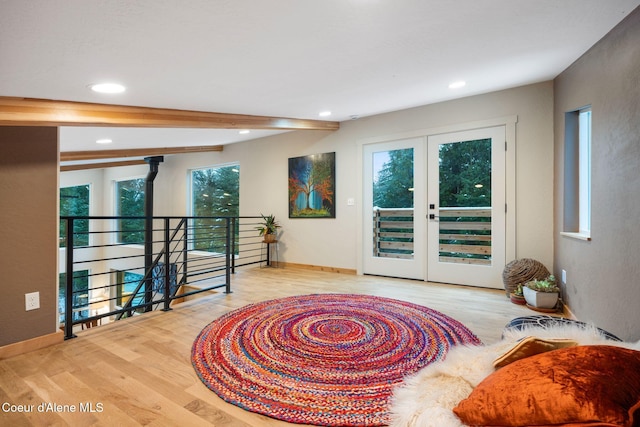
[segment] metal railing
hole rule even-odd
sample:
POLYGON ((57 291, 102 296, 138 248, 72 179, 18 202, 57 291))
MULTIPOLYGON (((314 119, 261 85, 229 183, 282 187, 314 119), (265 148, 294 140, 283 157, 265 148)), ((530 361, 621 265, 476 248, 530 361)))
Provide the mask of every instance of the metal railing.
POLYGON ((61 282, 59 308, 66 339, 75 337, 73 327, 89 327, 158 309, 166 311, 193 295, 224 289, 225 294, 231 292, 231 276, 237 267, 266 262, 265 245, 255 229, 262 217, 115 217, 95 216, 79 217, 65 216, 61 219, 61 282))

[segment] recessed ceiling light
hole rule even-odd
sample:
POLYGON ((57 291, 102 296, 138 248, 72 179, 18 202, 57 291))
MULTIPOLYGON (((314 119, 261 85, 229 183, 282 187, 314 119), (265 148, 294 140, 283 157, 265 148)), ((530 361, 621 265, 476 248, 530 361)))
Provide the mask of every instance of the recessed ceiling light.
POLYGON ((331 111, 322 111, 324 112, 320 112, 319 115, 321 117, 327 117, 331 115, 331 111))
POLYGON ((95 92, 109 94, 123 93, 126 89, 123 85, 115 83, 102 83, 90 85, 91 90, 95 92))
POLYGON ((241 130, 240 129, 239 134, 249 134, 250 132, 250 130, 241 130))
POLYGON ((447 86, 451 89, 456 89, 464 87, 466 84, 466 82, 464 81, 455 81, 457 82, 453 82, 447 86))
POLYGON ((100 139, 96 140, 96 143, 99 144, 108 144, 112 143, 112 140, 107 138, 103 138, 105 139, 100 139))

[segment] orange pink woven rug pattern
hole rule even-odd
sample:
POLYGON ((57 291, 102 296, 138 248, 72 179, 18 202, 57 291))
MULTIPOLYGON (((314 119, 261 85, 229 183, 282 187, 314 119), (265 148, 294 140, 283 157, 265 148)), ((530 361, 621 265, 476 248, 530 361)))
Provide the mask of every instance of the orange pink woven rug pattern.
POLYGON ((402 378, 445 356, 450 347, 457 344, 480 344, 478 338, 461 323, 437 311, 411 303, 383 297, 348 294, 316 294, 277 299, 254 304, 232 311, 209 324, 200 332, 192 347, 192 364, 204 384, 224 400, 247 410, 289 422, 325 426, 380 426, 389 423, 388 407, 393 387, 401 383, 402 378))

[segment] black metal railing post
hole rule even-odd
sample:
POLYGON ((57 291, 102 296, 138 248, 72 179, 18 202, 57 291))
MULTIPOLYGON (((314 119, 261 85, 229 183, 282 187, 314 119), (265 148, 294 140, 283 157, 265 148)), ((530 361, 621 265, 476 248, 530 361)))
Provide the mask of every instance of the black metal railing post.
POLYGON ((231 223, 230 218, 226 218, 226 252, 225 250, 226 257, 225 276, 226 284, 226 288, 225 293, 231 293, 231 242, 230 244, 231 238, 231 233, 230 235, 231 227, 231 223))
POLYGON ((235 264, 236 244, 236 238, 235 240, 237 226, 237 222, 235 217, 234 216, 231 220, 231 271, 234 275, 235 273, 235 264))
MULTIPOLYGON (((164 161, 164 156, 155 156, 143 159, 149 164, 149 170, 145 182, 145 238, 144 242, 145 250, 145 271, 152 269, 153 251, 153 215, 154 193, 154 181, 159 169, 159 163, 164 161)), ((149 274, 144 286, 144 300, 146 304, 145 312, 152 311, 154 307, 150 304, 153 299, 153 286, 152 275, 149 274)))
POLYGON ((74 222, 73 218, 66 218, 66 268, 65 307, 65 340, 77 337, 73 333, 73 276, 74 254, 74 236, 73 232, 74 226, 74 222))
POLYGON ((171 310, 170 305, 170 280, 171 276, 170 261, 170 246, 169 242, 170 240, 170 219, 165 217, 164 224, 164 286, 164 306, 163 311, 167 311, 171 310))
POLYGON ((188 271, 188 219, 185 218, 184 225, 183 241, 182 260, 182 264, 183 262, 182 268, 183 272, 181 281, 182 285, 187 283, 188 271))

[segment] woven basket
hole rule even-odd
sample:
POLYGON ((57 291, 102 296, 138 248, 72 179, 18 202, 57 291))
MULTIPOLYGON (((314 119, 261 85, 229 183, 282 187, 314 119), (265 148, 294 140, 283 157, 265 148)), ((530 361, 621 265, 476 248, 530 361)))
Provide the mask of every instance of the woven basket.
POLYGON ((514 291, 518 284, 524 284, 527 282, 535 279, 540 280, 547 278, 550 274, 547 268, 540 262, 529 258, 525 258, 512 261, 505 266, 502 276, 505 289, 507 296, 514 291))

